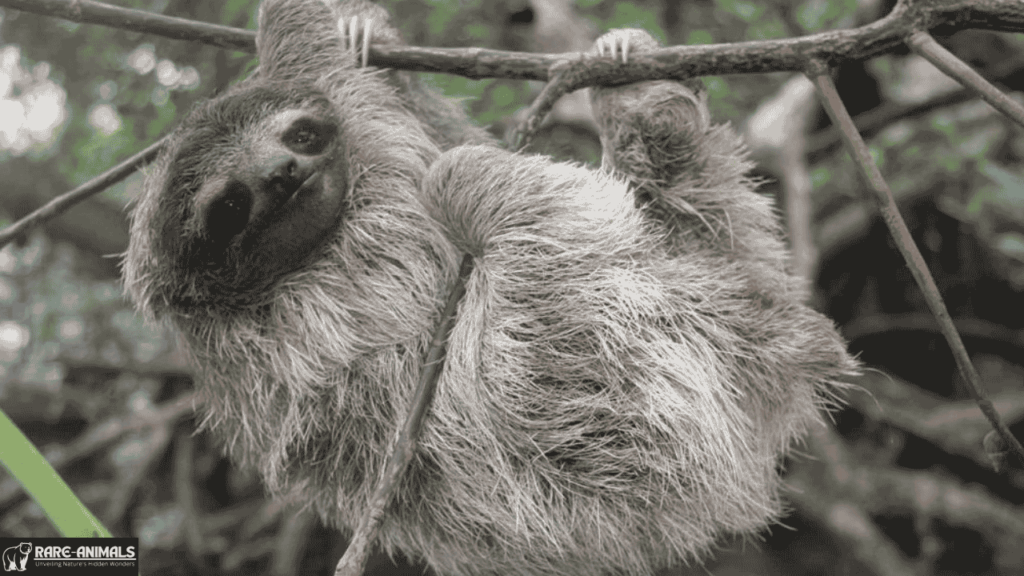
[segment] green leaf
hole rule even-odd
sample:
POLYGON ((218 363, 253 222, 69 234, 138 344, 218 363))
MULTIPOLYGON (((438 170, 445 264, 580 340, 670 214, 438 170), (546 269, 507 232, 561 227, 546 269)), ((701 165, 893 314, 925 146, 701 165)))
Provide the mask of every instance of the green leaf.
POLYGON ((63 537, 113 537, 104 526, 75 495, 51 465, 6 414, 0 411, 0 459, 3 465, 42 509, 63 537))

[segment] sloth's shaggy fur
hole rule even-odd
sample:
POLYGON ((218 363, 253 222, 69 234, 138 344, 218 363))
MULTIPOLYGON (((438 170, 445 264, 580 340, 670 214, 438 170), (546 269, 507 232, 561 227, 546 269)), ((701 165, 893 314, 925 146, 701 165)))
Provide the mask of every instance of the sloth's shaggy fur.
MULTIPOLYGON (((819 408, 838 378, 856 368, 830 321, 802 304, 803 288, 784 269, 785 252, 768 202, 751 190, 737 137, 723 127, 695 133, 696 139, 658 141, 672 159, 682 158, 681 145, 691 161, 665 162, 645 190, 663 199, 657 206, 641 203, 620 177, 482 146, 461 146, 441 154, 436 139, 381 74, 353 68, 319 72, 308 61, 302 77, 331 103, 343 141, 335 159, 349 171, 346 206, 337 229, 301 268, 283 274, 243 302, 223 303, 205 277, 180 267, 184 246, 196 242, 185 225, 189 191, 171 186, 181 170, 200 181, 222 168, 248 125, 225 129, 224 137, 194 142, 193 132, 219 120, 255 87, 281 91, 282 106, 311 97, 281 89, 281 75, 254 79, 191 114, 159 160, 134 211, 124 282, 142 311, 174 322, 197 366, 207 426, 221 436, 237 461, 259 470, 272 493, 297 495, 338 527, 353 528, 363 513, 408 406, 430 337, 453 281, 462 250, 476 256, 419 449, 383 522, 381 540, 386 549, 425 559, 441 575, 651 574, 661 568, 700 557, 720 534, 756 532, 779 513, 777 462, 793 439, 820 421, 819 408), (186 283, 189 306, 177 297, 186 283)), ((260 31, 264 76, 284 57, 334 30, 309 21, 319 0, 265 0, 260 31)), ((629 129, 652 120, 622 101, 633 116, 604 134, 621 153, 645 136, 629 129)), ((611 166, 635 179, 652 156, 637 153, 611 166)))

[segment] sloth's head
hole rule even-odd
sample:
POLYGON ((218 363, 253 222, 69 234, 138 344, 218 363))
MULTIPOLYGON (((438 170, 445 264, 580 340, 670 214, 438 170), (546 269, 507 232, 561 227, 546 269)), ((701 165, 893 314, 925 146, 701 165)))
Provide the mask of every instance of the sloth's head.
POLYGON ((198 308, 231 310, 260 304, 275 280, 313 260, 335 230, 344 213, 350 184, 346 167, 345 140, 333 101, 313 86, 262 82, 244 86, 197 106, 176 131, 147 178, 144 191, 133 213, 131 238, 124 265, 126 286, 142 309, 153 315, 171 312, 186 315, 198 308))

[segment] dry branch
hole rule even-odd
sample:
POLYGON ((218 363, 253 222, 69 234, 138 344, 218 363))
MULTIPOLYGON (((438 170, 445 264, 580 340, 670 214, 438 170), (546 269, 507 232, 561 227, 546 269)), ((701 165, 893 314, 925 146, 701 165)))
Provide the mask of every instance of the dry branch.
POLYGON ((167 37, 174 39, 195 41, 219 47, 251 52, 255 52, 255 33, 247 30, 172 17, 145 11, 124 8, 90 0, 2 0, 0 6, 87 24, 96 24, 121 29, 167 37))
MULTIPOLYGON (((826 32, 787 39, 665 48, 638 55, 625 65, 603 58, 576 53, 554 54, 532 54, 475 48, 428 48, 404 46, 370 46, 369 65, 414 71, 449 73, 474 79, 501 78, 548 81, 552 65, 563 61, 590 60, 590 70, 574 89, 592 85, 621 84, 654 79, 682 79, 711 74, 737 74, 787 71, 802 72, 810 62, 818 61, 834 66, 847 61, 868 59, 886 53, 917 31, 941 28, 944 33, 970 28, 982 28, 993 31, 1024 32, 1024 4, 1018 0, 903 0, 884 18, 859 28, 826 32)), ((0 6, 86 23, 98 24, 252 52, 255 35, 252 31, 197 22, 112 6, 91 0, 0 0, 0 6)))
POLYGON ((166 139, 164 137, 119 164, 68 192, 58 196, 14 223, 0 231, 0 248, 34 227, 61 214, 83 200, 119 182, 156 158, 166 139))
POLYGON ((336 566, 335 576, 361 576, 379 529, 380 523, 393 494, 407 466, 413 459, 426 412, 431 403, 446 354, 446 344, 456 319, 457 307, 465 292, 465 283, 473 268, 473 257, 469 254, 464 254, 456 282, 450 293, 444 310, 432 336, 423 367, 405 422, 386 464, 384 472, 371 497, 366 511, 363 515, 346 551, 336 566))
POLYGON ((969 66, 943 47, 930 35, 924 32, 919 31, 910 36, 907 43, 913 50, 926 59, 946 74, 977 93, 980 97, 1002 113, 1024 127, 1024 107, 1014 101, 986 80, 969 66))
POLYGON ((970 394, 993 427, 1024 464, 1024 447, 1004 423, 995 409, 952 321, 938 288, 899 211, 895 198, 876 165, 866 144, 860 136, 830 77, 820 65, 821 72, 808 72, 817 87, 822 102, 832 122, 840 127, 847 149, 855 161, 890 233, 940 327, 957 363, 958 368, 970 394))

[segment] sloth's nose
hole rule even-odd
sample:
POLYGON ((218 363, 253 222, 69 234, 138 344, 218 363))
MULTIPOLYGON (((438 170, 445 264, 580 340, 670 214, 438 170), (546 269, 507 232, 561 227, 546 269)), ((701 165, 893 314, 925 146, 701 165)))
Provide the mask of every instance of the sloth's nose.
POLYGON ((314 170, 307 159, 285 154, 270 158, 264 165, 260 180, 260 192, 271 196, 271 204, 284 201, 292 196, 312 174, 314 170))

